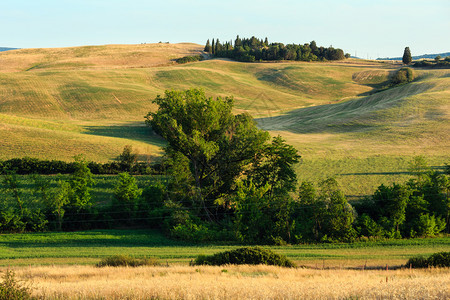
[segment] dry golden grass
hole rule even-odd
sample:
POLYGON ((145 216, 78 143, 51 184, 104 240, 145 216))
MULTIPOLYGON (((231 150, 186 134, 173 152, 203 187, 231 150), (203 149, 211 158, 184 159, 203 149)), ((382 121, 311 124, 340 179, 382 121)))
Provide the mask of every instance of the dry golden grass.
POLYGON ((19 279, 30 281, 33 288, 33 295, 45 299, 345 299, 349 298, 368 299, 448 299, 450 295, 450 269, 400 270, 372 270, 368 271, 338 270, 288 269, 270 266, 234 266, 212 267, 208 266, 196 267, 181 266, 125 268, 97 268, 90 266, 60 266, 56 267, 34 267, 16 268, 15 272, 19 279))
POLYGON ((123 68, 144 68, 165 65, 174 63, 174 59, 189 55, 199 54, 203 50, 203 46, 190 43, 169 44, 165 43, 157 43, 155 44, 123 45, 112 45, 90 46, 59 48, 47 48, 23 49, 8 51, 0 53, 0 72, 36 71, 46 69, 100 69, 123 68))

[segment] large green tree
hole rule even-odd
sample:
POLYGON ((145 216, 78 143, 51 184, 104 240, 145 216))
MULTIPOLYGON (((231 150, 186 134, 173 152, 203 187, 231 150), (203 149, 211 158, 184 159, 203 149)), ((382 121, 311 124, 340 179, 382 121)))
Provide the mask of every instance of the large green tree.
POLYGON ((212 219, 214 214, 211 208, 217 201, 229 195, 237 178, 244 175, 259 154, 264 151, 266 142, 270 139, 268 133, 257 128, 256 124, 250 115, 245 113, 237 115, 232 114, 233 97, 218 98, 206 97, 203 91, 198 89, 191 89, 186 91, 166 91, 164 96, 158 96, 154 101, 159 107, 156 112, 150 112, 146 117, 146 123, 169 142, 165 150, 168 160, 176 171, 172 174, 179 186, 183 186, 183 196, 191 198, 192 206, 201 208, 208 219, 212 219))

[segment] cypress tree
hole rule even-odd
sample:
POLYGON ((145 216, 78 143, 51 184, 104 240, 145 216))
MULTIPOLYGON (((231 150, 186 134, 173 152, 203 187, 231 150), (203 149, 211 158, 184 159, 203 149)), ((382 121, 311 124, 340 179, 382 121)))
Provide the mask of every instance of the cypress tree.
POLYGON ((215 53, 216 53, 221 50, 221 46, 218 38, 216 39, 215 48, 215 53))
POLYGON ((204 51, 208 53, 211 53, 211 49, 210 40, 208 39, 205 46, 204 51))
POLYGON ((235 45, 233 46, 237 47, 242 46, 242 42, 240 38, 239 39, 239 35, 238 34, 235 40, 235 45))
POLYGON ((215 41, 213 38, 212 41, 211 51, 214 56, 215 53, 215 41))
POLYGON ((409 47, 406 47, 404 51, 403 57, 402 60, 403 64, 410 64, 412 62, 412 58, 411 53, 409 47))

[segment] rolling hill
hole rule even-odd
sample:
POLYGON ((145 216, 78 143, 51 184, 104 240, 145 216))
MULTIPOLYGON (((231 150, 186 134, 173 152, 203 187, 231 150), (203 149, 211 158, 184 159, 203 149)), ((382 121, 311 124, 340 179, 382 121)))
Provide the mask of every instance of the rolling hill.
POLYGON ((75 154, 84 153, 89 160, 106 161, 115 158, 126 144, 130 144, 139 151, 141 159, 152 159, 159 155, 164 142, 144 126, 143 120, 147 112, 156 109, 150 101, 167 89, 186 89, 200 86, 210 96, 235 96, 235 113, 246 111, 256 117, 260 126, 274 134, 280 134, 297 147, 304 161, 298 168, 300 179, 318 180, 327 176, 337 176, 348 194, 362 195, 381 182, 404 179, 409 160, 415 155, 426 155, 433 166, 440 167, 450 160, 448 152, 450 148, 450 70, 418 70, 415 82, 390 89, 382 89, 389 77, 400 65, 371 61, 351 60, 329 63, 285 62, 242 63, 221 59, 178 65, 174 62, 175 58, 201 53, 203 46, 192 44, 161 44, 93 46, 49 49, 22 49, 0 53, 0 159, 22 156, 70 160, 75 154))

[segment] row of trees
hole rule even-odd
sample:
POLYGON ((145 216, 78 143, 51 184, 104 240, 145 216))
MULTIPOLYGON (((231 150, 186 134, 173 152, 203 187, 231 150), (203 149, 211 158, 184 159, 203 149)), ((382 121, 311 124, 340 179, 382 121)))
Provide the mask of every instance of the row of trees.
MULTIPOLYGON (((15 158, 7 160, 0 160, 0 174, 6 174, 12 172, 22 175, 33 174, 44 174, 48 175, 53 174, 71 174, 77 169, 77 162, 69 162, 57 160, 45 160, 28 157, 22 158, 15 158)), ((132 146, 126 145, 121 153, 114 162, 100 163, 92 161, 87 162, 87 166, 93 174, 118 174, 122 172, 127 172, 138 175, 158 174, 160 171, 160 166, 157 164, 151 164, 147 162, 138 162, 137 160, 138 154, 133 152, 132 146)))
POLYGON ((284 45, 283 43, 269 43, 266 37, 264 41, 253 36, 250 39, 237 37, 234 42, 228 41, 223 44, 217 39, 212 39, 212 44, 207 40, 204 51, 218 57, 224 57, 246 62, 273 60, 287 60, 306 61, 329 60, 342 60, 351 56, 348 54, 344 54, 343 50, 338 48, 317 46, 315 41, 301 45, 293 44, 284 45))

